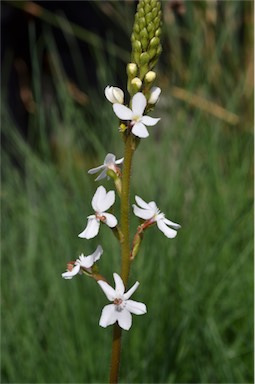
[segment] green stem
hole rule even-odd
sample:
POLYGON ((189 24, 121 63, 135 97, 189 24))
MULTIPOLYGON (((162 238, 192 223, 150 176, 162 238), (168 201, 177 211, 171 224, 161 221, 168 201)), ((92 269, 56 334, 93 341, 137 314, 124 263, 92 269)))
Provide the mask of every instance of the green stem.
MULTIPOLYGON (((131 133, 127 138, 125 144, 124 158, 123 171, 122 181, 121 202, 121 229, 123 236, 121 243, 121 276, 125 286, 127 288, 130 266, 130 231, 129 233, 130 225, 129 221, 130 199, 130 186, 131 168, 132 160, 134 149, 132 141, 133 139, 131 133)), ((119 369, 120 364, 121 344, 121 338, 122 330, 116 322, 113 329, 113 336, 112 353, 111 362, 110 383, 114 384, 118 383, 119 369)))

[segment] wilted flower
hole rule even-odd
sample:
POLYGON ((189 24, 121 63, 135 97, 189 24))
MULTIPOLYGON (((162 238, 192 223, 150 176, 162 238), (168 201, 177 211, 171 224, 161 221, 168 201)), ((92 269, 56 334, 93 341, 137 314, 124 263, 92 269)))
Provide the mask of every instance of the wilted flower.
POLYGON ((146 126, 154 126, 161 118, 154 118, 147 116, 148 115, 143 116, 144 111, 146 107, 147 103, 145 96, 140 91, 133 96, 131 104, 133 109, 131 109, 121 104, 117 103, 113 104, 113 109, 118 118, 122 120, 131 120, 130 125, 132 128, 131 130, 133 134, 141 138, 145 138, 149 136, 148 130, 147 130, 146 126))
POLYGON ((78 259, 74 262, 72 262, 68 263, 68 265, 67 272, 62 273, 62 277, 66 279, 71 279, 77 274, 81 272, 79 271, 83 268, 91 272, 91 268, 95 262, 99 260, 103 252, 103 248, 99 245, 96 249, 93 254, 86 256, 83 255, 85 254, 81 254, 78 259))
POLYGON ((160 212, 155 202, 153 201, 147 203, 138 196, 135 196, 136 203, 140 206, 138 208, 134 203, 133 206, 134 214, 140 218, 141 218, 148 221, 148 224, 156 222, 157 225, 160 230, 164 233, 166 237, 170 238, 174 238, 177 234, 176 230, 180 228, 181 226, 180 225, 169 220, 165 218, 165 214, 160 212), (170 228, 169 226, 173 227, 174 229, 170 228))
POLYGON ((93 238, 98 234, 100 225, 100 220, 111 228, 115 227, 117 225, 117 221, 116 217, 112 214, 105 212, 114 204, 115 200, 115 192, 113 191, 106 192, 106 190, 103 186, 97 187, 97 189, 93 197, 92 202, 92 206, 96 214, 87 217, 88 219, 87 228, 86 226, 85 230, 78 235, 79 237, 88 239, 93 238))
POLYGON ((128 300, 131 296, 139 286, 139 282, 137 282, 124 294, 125 288, 123 282, 120 276, 116 273, 114 273, 115 289, 112 288, 109 284, 104 281, 100 280, 98 282, 108 299, 114 303, 105 306, 102 311, 101 317, 99 322, 99 326, 106 327, 113 324, 117 321, 120 327, 126 330, 129 330, 132 324, 132 318, 131 313, 138 315, 146 314, 147 310, 145 304, 131 300, 128 300))
POLYGON ((95 180, 96 181, 100 180, 106 177, 109 179, 109 175, 108 177, 107 174, 108 169, 110 169, 114 171, 117 175, 119 172, 119 168, 116 166, 123 163, 124 158, 122 158, 118 160, 116 160, 116 156, 110 153, 108 153, 105 158, 103 165, 93 168, 88 171, 89 174, 92 174, 102 171, 99 175, 95 180))

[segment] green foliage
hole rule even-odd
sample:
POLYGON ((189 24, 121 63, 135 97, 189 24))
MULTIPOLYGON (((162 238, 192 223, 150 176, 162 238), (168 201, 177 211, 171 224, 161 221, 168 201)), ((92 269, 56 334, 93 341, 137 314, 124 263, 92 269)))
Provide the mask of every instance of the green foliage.
MULTIPOLYGON (((139 253, 132 266, 130 287, 137 279, 141 284, 133 299, 146 303, 149 312, 145 317, 134 316, 131 331, 124 333, 121 372, 121 383, 253 383, 253 209, 252 167, 253 163, 253 137, 249 123, 253 117, 249 116, 238 125, 232 127, 219 119, 172 97, 170 83, 174 78, 179 85, 190 80, 189 90, 196 90, 241 116, 243 96, 248 100, 249 93, 245 87, 247 74, 240 65, 239 52, 244 48, 239 45, 237 39, 228 40, 239 19, 238 11, 242 2, 222 2, 223 13, 233 15, 234 19, 217 30, 211 61, 201 38, 205 23, 203 17, 205 10, 200 3, 187 2, 186 30, 193 33, 184 36, 189 45, 188 64, 178 54, 178 41, 173 43, 173 36, 180 38, 184 29, 173 20, 164 27, 164 44, 170 44, 172 54, 177 52, 169 62, 168 51, 162 56, 162 74, 157 74, 162 83, 162 93, 155 115, 163 117, 158 125, 150 128, 150 138, 141 141, 134 158, 132 199, 136 193, 146 201, 155 200, 166 216, 183 225, 175 240, 169 240, 155 227, 147 230, 139 253), (225 43, 233 53, 233 61, 224 61, 222 54, 225 43), (212 66, 219 63, 219 77, 214 77, 212 66), (165 82, 164 72, 171 65, 171 77, 165 82), (179 60, 180 68, 174 65, 174 59, 179 60)), ((108 67, 97 49, 95 64, 101 77, 102 89, 88 92, 89 105, 81 108, 68 93, 65 76, 57 64, 58 56, 52 38, 48 38, 57 73, 55 80, 56 97, 50 105, 44 103, 41 84, 35 76, 33 90, 37 109, 30 119, 30 137, 26 142, 11 119, 4 102, 2 108, 2 130, 4 138, 2 157, 2 383, 90 383, 107 381, 112 333, 111 327, 104 329, 98 326, 101 309, 106 303, 105 297, 94 281, 83 275, 67 282, 60 277, 67 262, 76 259, 81 251, 88 255, 100 243, 105 250, 99 266, 103 274, 112 282, 112 265, 119 266, 119 244, 107 227, 103 225, 98 238, 88 241, 76 237, 86 224, 86 218, 91 212, 90 200, 98 185, 87 173, 88 169, 101 163, 108 151, 122 157, 122 145, 111 106, 104 98, 103 91, 107 78, 114 79, 115 58, 108 67)), ((40 59, 34 54, 33 65, 40 72, 40 59)), ((132 230, 133 234, 139 220, 132 216, 132 230)), ((104 185, 109 190, 114 185, 106 181, 104 185)), ((121 8, 119 1, 115 9, 121 8)))

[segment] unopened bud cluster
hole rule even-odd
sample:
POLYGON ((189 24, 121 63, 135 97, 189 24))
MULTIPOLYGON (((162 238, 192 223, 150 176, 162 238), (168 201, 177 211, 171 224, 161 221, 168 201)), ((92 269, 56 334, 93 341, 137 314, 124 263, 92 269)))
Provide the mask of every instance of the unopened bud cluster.
POLYGON ((131 39, 132 45, 132 63, 129 63, 127 67, 128 81, 128 88, 131 95, 132 95, 141 89, 142 85, 149 91, 156 76, 155 72, 152 71, 156 64, 162 49, 160 44, 161 26, 161 8, 159 0, 141 0, 138 5, 131 39))

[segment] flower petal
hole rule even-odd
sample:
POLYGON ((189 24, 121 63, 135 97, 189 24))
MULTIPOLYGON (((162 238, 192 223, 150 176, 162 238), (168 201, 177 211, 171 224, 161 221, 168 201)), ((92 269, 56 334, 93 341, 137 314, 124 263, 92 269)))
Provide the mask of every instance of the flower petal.
POLYGON ((143 303, 131 300, 127 300, 126 303, 126 309, 130 312, 137 315, 141 315, 147 313, 147 309, 145 304, 143 303))
POLYGON ((106 282, 102 280, 98 280, 100 281, 97 281, 100 286, 104 292, 109 301, 113 301, 116 297, 116 293, 114 289, 106 282))
POLYGON ((105 306, 102 311, 99 323, 99 325, 105 328, 106 327, 113 324, 117 321, 117 317, 118 313, 115 309, 115 305, 113 304, 109 304, 105 306))
POLYGON ((113 214, 103 212, 103 216, 107 219, 104 221, 102 221, 106 224, 111 228, 115 227, 116 226, 118 222, 116 218, 113 214))
POLYGON ((99 245, 96 249, 94 253, 85 257, 83 254, 79 256, 80 261, 80 265, 85 268, 89 268, 98 260, 99 260, 103 252, 103 250, 101 246, 99 245))
POLYGON ((139 285, 139 282, 136 282, 123 296, 125 300, 128 300, 134 292, 135 292, 139 285))
POLYGON ((147 129, 143 123, 139 122, 135 123, 132 129, 132 133, 136 136, 140 138, 145 138, 149 136, 148 130, 147 129))
POLYGON ((117 116, 119 119, 124 120, 132 120, 133 114, 132 110, 129 108, 121 104, 116 103, 118 104, 113 104, 113 108, 114 112, 117 116))
POLYGON ((124 284, 121 277, 116 273, 113 273, 113 275, 115 283, 115 290, 116 294, 121 295, 121 297, 124 293, 124 289, 125 290, 124 284))
POLYGON ((146 209, 150 209, 150 208, 149 204, 144 201, 143 199, 136 195, 135 198, 136 201, 138 205, 142 208, 146 209))
POLYGON ((135 94, 132 99, 132 110, 134 114, 135 115, 142 116, 144 111, 147 104, 147 102, 145 96, 140 92, 139 92, 135 94))
POLYGON ((115 164, 122 164, 124 160, 124 157, 120 159, 115 161, 115 164))
POLYGON ((106 211, 114 204, 115 200, 115 193, 114 191, 110 191, 106 193, 105 196, 103 196, 101 200, 98 200, 97 205, 99 212, 103 212, 106 211))
POLYGON ((107 177, 107 169, 104 169, 95 180, 96 181, 102 180, 103 178, 107 177))
POLYGON ((103 165, 96 167, 89 170, 88 171, 89 174, 94 174, 105 168, 105 166, 103 165))
POLYGON ((109 102, 110 101, 112 103, 118 103, 122 104, 124 100, 124 93, 120 88, 111 86, 107 86, 105 89, 105 95, 109 102))
POLYGON ((88 239, 93 238, 98 234, 100 225, 100 221, 96 219, 94 215, 92 215, 88 220, 87 226, 83 232, 82 232, 78 235, 80 238, 84 238, 88 239))
POLYGON ((169 227, 165 224, 164 219, 159 219, 161 220, 157 220, 157 225, 160 230, 164 233, 166 237, 171 238, 172 238, 176 237, 177 233, 177 231, 169 227))
POLYGON ((94 211, 98 212, 102 211, 100 209, 100 203, 105 199, 106 195, 106 190, 103 186, 99 186, 96 191, 93 197, 92 202, 92 206, 94 210, 94 211))
POLYGON ((148 104, 154 104, 158 101, 161 91, 162 90, 158 87, 153 87, 151 88, 151 92, 148 102, 148 104))
POLYGON ((116 159, 116 156, 114 154, 108 153, 105 158, 104 163, 104 165, 114 164, 116 159))
POLYGON ((157 124, 160 119, 161 118, 154 118, 147 116, 143 116, 141 120, 141 122, 147 126, 153 126, 157 124))
POLYGON ((132 317, 130 312, 125 308, 120 312, 116 311, 117 319, 119 326, 125 330, 129 330, 131 328, 132 322, 132 317))
POLYGON ((182 226, 169 220, 165 218, 164 219, 164 223, 171 226, 175 229, 180 229, 181 227, 182 226))
POLYGON ((151 219, 152 218, 154 214, 151 210, 143 209, 142 209, 138 207, 134 204, 132 205, 134 213, 136 216, 145 220, 151 219))
POLYGON ((72 279, 72 277, 79 273, 80 269, 80 264, 76 264, 78 265, 74 265, 73 269, 70 271, 69 271, 62 273, 62 277, 65 279, 72 279))

